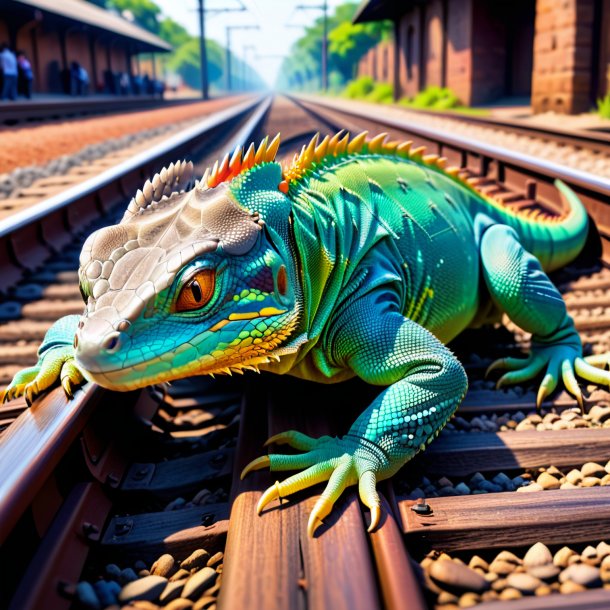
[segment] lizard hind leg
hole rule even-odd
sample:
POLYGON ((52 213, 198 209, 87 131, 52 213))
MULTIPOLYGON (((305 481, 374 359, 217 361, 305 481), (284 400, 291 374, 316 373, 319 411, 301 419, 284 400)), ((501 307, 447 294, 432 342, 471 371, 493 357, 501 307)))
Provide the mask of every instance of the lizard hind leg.
POLYGON ((581 341, 559 292, 544 272, 539 261, 523 248, 514 229, 503 225, 494 225, 485 231, 481 240, 481 257, 484 278, 492 298, 506 312, 510 319, 527 332, 532 333, 532 348, 527 358, 502 358, 492 363, 486 373, 499 369, 507 372, 497 382, 497 387, 525 382, 534 378, 540 373, 544 374, 537 396, 537 408, 552 393, 561 381, 567 390, 575 397, 582 409, 583 399, 577 376, 587 381, 602 385, 610 385, 610 373, 593 365, 606 365, 602 358, 583 358, 581 341))

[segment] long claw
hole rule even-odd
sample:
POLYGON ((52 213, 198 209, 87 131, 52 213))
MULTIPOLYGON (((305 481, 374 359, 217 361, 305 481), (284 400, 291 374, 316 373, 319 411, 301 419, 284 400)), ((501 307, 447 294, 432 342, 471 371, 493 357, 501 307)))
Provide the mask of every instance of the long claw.
POLYGON ((69 399, 73 399, 73 390, 71 382, 69 377, 64 377, 61 381, 62 386, 66 395, 69 399))
POLYGON ((270 457, 266 455, 257 458, 246 465, 242 471, 240 476, 240 480, 243 480, 247 474, 253 471, 262 469, 270 467, 270 457))
POLYGON ((530 358, 517 358, 508 357, 502 358, 496 360, 490 364, 485 373, 486 378, 492 371, 497 370, 501 370, 514 371, 523 368, 530 363, 530 358))
POLYGON ((584 413, 584 405, 582 393, 577 380, 576 379, 570 360, 564 360, 562 363, 562 378, 566 388, 576 399, 583 413, 584 413))
POLYGON ((381 509, 379 505, 374 505, 371 509, 371 521, 367 531, 370 532, 374 531, 378 525, 380 521, 381 513, 381 509))
POLYGON ((295 430, 292 430, 280 433, 271 436, 263 445, 266 447, 273 443, 278 444, 286 444, 298 450, 310 450, 314 448, 319 441, 319 439, 315 439, 295 430))
POLYGON ((585 357, 582 360, 591 365, 595 367, 598 367, 604 370, 607 368, 610 361, 609 355, 606 353, 601 354, 596 354, 585 357))
POLYGON ((280 498, 280 484, 277 480, 274 485, 270 487, 264 492, 259 501, 257 505, 257 514, 260 515, 261 513, 268 504, 274 500, 280 498))
POLYGON ((323 521, 319 518, 312 512, 309 519, 307 529, 307 533, 309 537, 313 538, 316 531, 320 525, 323 525, 323 521))
POLYGON ((553 392, 556 387, 557 383, 557 378, 552 375, 547 373, 544 378, 540 386, 537 394, 536 405, 537 410, 540 410, 542 402, 553 392))

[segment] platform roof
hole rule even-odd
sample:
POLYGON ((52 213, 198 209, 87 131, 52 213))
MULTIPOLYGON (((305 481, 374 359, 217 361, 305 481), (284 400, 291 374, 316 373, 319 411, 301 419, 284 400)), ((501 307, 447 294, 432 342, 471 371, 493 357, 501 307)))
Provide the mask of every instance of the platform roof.
POLYGON ((414 6, 420 4, 425 4, 425 0, 404 0, 400 1, 394 0, 362 0, 356 11, 355 15, 353 19, 353 23, 360 23, 384 20, 396 20, 414 6))
POLYGON ((85 24, 140 43, 147 51, 172 51, 171 45, 152 33, 110 11, 104 9, 84 0, 11 0, 12 3, 36 9, 42 12, 85 24))

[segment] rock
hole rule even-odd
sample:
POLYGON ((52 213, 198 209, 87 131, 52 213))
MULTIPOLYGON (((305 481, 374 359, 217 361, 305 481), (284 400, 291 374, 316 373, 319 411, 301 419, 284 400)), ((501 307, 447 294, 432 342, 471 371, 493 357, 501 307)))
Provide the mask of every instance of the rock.
POLYGON ((543 419, 543 422, 547 424, 551 424, 556 421, 560 419, 558 415, 555 413, 550 412, 546 414, 543 419))
POLYGON ((191 600, 180 598, 181 599, 176 599, 172 601, 166 606, 165 606, 164 610, 188 610, 195 607, 191 600))
POLYGON ((606 474, 605 476, 600 479, 600 485, 605 486, 606 486, 610 485, 610 474, 606 474))
POLYGON ((437 602, 438 605, 450 604, 457 604, 459 598, 457 596, 446 591, 440 591, 442 592, 438 595, 437 602))
POLYGON ((470 488, 463 482, 461 482, 456 486, 455 487, 455 491, 459 493, 461 495, 469 495, 471 492, 470 488))
POLYGON ((571 581, 567 581, 560 584, 560 590, 559 588, 561 594, 571 594, 586 591, 586 587, 571 581))
POLYGON ((596 405, 589 410, 589 415, 593 421, 599 424, 604 422, 610 418, 610 407, 606 406, 596 405))
POLYGON ((190 576, 190 572, 187 570, 180 568, 176 573, 172 575, 169 579, 170 582, 181 580, 188 578, 190 576))
POLYGON ((131 568, 126 568, 121 571, 119 578, 119 583, 123 585, 134 581, 138 579, 136 572, 131 568))
POLYGON ((484 577, 474 570, 464 565, 448 560, 442 559, 437 561, 430 567, 429 574, 432 580, 441 588, 454 593, 460 593, 465 591, 476 592, 478 593, 486 590, 490 586, 484 577))
POLYGON ((194 600, 199 597, 202 592, 213 584, 217 577, 216 571, 210 567, 204 567, 192 575, 187 581, 182 592, 182 597, 194 600))
POLYGON ((477 555, 474 555, 470 560, 468 566, 473 569, 478 568, 482 569, 486 571, 489 569, 489 564, 483 559, 477 555))
POLYGON ((486 480, 484 476, 479 472, 477 472, 470 478, 470 482, 471 486, 478 486, 479 483, 486 480))
POLYGON ((540 542, 537 542, 528 550, 523 559, 523 563, 527 568, 535 566, 539 566, 552 563, 553 557, 547 546, 540 542))
POLYGON ((171 554, 164 554, 153 564, 150 570, 151 574, 165 577, 169 577, 173 572, 175 568, 175 560, 171 554))
POLYGON ((593 558, 597 558, 597 550, 594 546, 589 545, 581 552, 581 556, 584 558, 588 558, 589 559, 593 558))
POLYGON ((543 420, 540 414, 534 412, 527 414, 527 418, 531 423, 536 424, 540 424, 543 420))
POLYGON ((437 481, 437 485, 439 488, 446 487, 452 487, 454 486, 451 480, 446 477, 442 477, 437 481))
MULTIPOLYGON (((461 495, 453 486, 446 486, 439 489, 437 493, 441 497, 447 497, 461 495)), ((432 497, 436 494, 430 493, 427 494, 428 497, 432 497)))
POLYGON ((597 546, 596 548, 597 556, 601 558, 603 558, 610 554, 610 545, 603 541, 601 541, 597 546))
POLYGON ((504 578, 497 578, 496 580, 492 582, 491 586, 492 590, 499 592, 506 588, 506 579, 504 578))
POLYGON ((560 483, 557 478, 551 475, 546 472, 542 472, 538 477, 537 480, 538 485, 540 485, 542 489, 548 490, 553 489, 559 489, 560 483))
POLYGON ((573 550, 566 546, 564 546, 556 552, 553 558, 553 564, 561 568, 564 568, 568 566, 568 561, 570 557, 576 555, 576 554, 573 550))
POLYGON ((569 482, 565 482, 560 485, 560 489, 575 489, 579 487, 569 482))
POLYGON ((159 597, 159 603, 164 605, 176 598, 180 597, 183 589, 187 579, 185 579, 168 582, 165 588, 159 597))
POLYGON ((558 575, 560 571, 559 567, 551 563, 544 565, 533 566, 527 569, 529 574, 541 580, 546 581, 551 581, 558 575))
POLYGON ((480 596, 475 593, 471 592, 467 592, 462 595, 459 600, 458 605, 461 608, 467 608, 475 606, 480 602, 480 596))
POLYGON ((518 423, 516 427, 516 431, 520 431, 535 430, 536 426, 528 421, 529 420, 524 420, 519 423, 518 423))
POLYGON ((607 474, 605 468, 601 465, 597 463, 593 462, 587 462, 582 466, 581 471, 583 477, 595 477, 600 478, 607 474))
POLYGON ((568 429, 569 425, 568 422, 563 420, 564 419, 560 419, 554 422, 553 421, 552 428, 554 430, 563 430, 568 429))
POLYGON ((549 595, 551 594, 553 590, 547 585, 543 584, 537 588, 534 593, 535 596, 544 596, 549 595))
POLYGON ((478 489, 483 490, 490 493, 498 493, 503 491, 502 487, 491 482, 486 480, 483 480, 478 485, 478 489))
POLYGON ((519 599, 522 597, 522 593, 518 590, 514 588, 509 587, 500 592, 499 597, 502 601, 519 599))
POLYGON ((568 422, 573 420, 579 417, 579 412, 568 409, 570 410, 566 410, 561 413, 561 419, 568 422))
POLYGON ((509 491, 513 491, 515 487, 514 483, 505 473, 501 472, 492 478, 492 483, 501 486, 504 490, 509 491))
POLYGON ((149 601, 156 600, 163 591, 168 581, 163 577, 154 575, 150 575, 129 583, 123 587, 118 597, 119 602, 126 603, 135 600, 145 600, 149 601))
POLYGON ((102 604, 97 595, 93 587, 89 582, 84 581, 78 583, 76 586, 76 598, 85 610, 101 610, 102 604))
POLYGON ((107 608, 107 607, 117 603, 118 594, 121 589, 119 585, 115 581, 98 580, 92 585, 103 608, 107 608))
POLYGON ((566 481, 574 485, 577 485, 582 481, 583 477, 582 473, 577 469, 572 469, 566 476, 566 481))
POLYGON ((222 562, 224 558, 224 553, 220 551, 216 553, 208 560, 207 565, 209 567, 213 567, 222 562))
POLYGON ((514 571, 516 564, 507 561, 495 559, 489 566, 490 571, 501 576, 504 576, 514 571))
POLYGON ((499 560, 506 561, 512 563, 516 565, 520 565, 523 563, 521 558, 520 558, 511 552, 506 550, 502 550, 496 555, 495 560, 499 560))
POLYGON ((517 492, 529 492, 542 491, 543 487, 539 484, 537 482, 533 482, 528 485, 525 485, 516 489, 517 492))
POLYGON ((600 572, 599 568, 585 564, 573 564, 563 570, 559 576, 559 581, 562 583, 569 581, 586 587, 596 586, 600 584, 600 572))
POLYGON ((545 470, 542 471, 544 471, 558 479, 560 479, 564 476, 562 472, 554 466, 551 466, 545 470))
POLYGON ((601 483, 600 479, 592 476, 591 476, 583 478, 581 484, 582 487, 587 487, 600 486, 600 482, 601 483))
POLYGON ((506 580, 508 586, 516 589, 522 593, 527 594, 533 594, 537 587, 543 583, 538 578, 526 573, 513 573, 508 575, 506 580))
POLYGON ((114 580, 118 580, 120 576, 121 572, 121 569, 115 564, 109 564, 105 566, 105 572, 108 577, 114 580))
POLYGON ((210 553, 203 549, 197 549, 190 555, 180 563, 180 568, 184 570, 200 569, 205 566, 210 558, 210 553))

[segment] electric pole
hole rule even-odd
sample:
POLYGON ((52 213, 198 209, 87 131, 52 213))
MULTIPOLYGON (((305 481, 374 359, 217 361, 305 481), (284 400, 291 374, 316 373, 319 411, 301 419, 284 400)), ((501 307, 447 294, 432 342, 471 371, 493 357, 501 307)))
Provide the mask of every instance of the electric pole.
POLYGON ((328 50, 327 52, 328 44, 328 5, 327 0, 324 0, 322 5, 296 5, 295 10, 323 10, 323 28, 322 43, 321 66, 322 73, 321 78, 322 90, 326 92, 328 88, 328 50))
POLYGON ((205 11, 204 0, 198 0, 199 7, 200 45, 201 80, 201 87, 202 99, 206 100, 209 99, 207 68, 207 53, 205 37, 205 11))
POLYGON ((231 25, 226 27, 226 87, 227 91, 231 91, 232 87, 231 74, 231 30, 242 29, 260 29, 258 25, 231 25))

